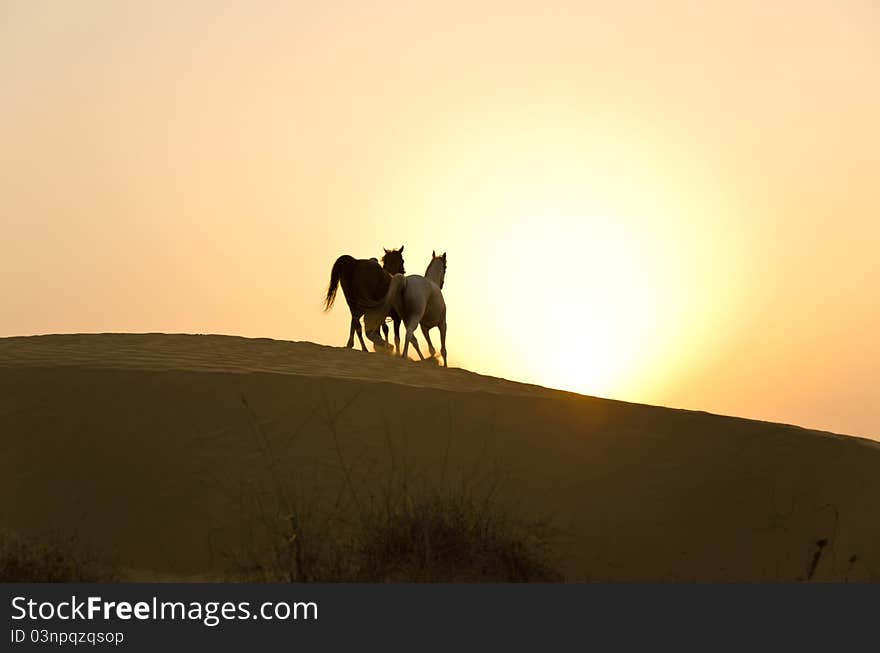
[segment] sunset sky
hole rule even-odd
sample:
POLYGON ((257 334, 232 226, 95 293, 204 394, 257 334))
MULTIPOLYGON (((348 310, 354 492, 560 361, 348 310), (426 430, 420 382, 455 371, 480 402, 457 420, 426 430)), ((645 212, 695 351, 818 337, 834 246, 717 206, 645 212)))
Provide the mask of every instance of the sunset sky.
POLYGON ((433 249, 448 252, 449 365, 588 394, 745 416, 880 438, 880 5, 870 0, 590 2, 156 2, 0 0, 0 300, 0 336, 69 332, 179 332, 236 334, 344 345, 350 320, 343 302, 327 315, 320 310, 332 263, 343 252, 365 259, 404 243, 408 273, 423 273, 433 249))

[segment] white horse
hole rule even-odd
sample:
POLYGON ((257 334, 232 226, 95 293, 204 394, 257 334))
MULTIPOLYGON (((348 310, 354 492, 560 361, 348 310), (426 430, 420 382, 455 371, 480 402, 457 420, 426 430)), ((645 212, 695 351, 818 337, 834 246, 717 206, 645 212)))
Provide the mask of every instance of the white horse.
POLYGON ((447 263, 446 252, 439 256, 432 252, 432 259, 427 268, 424 276, 397 274, 393 276, 385 300, 372 305, 379 310, 367 316, 370 321, 382 321, 393 306, 400 317, 406 329, 404 346, 401 356, 407 358, 409 344, 412 343, 421 360, 424 360, 414 333, 416 327, 420 326, 428 345, 431 357, 435 356, 436 351, 430 339, 429 330, 436 327, 440 330, 441 347, 440 351, 444 363, 444 367, 448 367, 446 345, 446 306, 442 293, 447 263))

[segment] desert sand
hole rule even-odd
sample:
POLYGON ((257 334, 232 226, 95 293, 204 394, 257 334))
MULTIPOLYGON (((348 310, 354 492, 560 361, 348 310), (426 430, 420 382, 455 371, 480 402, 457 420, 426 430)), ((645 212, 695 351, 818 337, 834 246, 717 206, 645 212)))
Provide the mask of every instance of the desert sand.
POLYGON ((880 445, 874 441, 770 423, 600 399, 362 352, 307 343, 208 335, 100 334, 0 338, 0 526, 37 538, 47 533, 69 534, 114 557, 132 580, 221 578, 234 556, 251 546, 256 511, 271 521, 291 507, 276 505, 293 497, 300 509, 369 496, 392 474, 425 478, 435 485, 493 487, 520 519, 551 519, 554 558, 568 581, 795 581, 880 581, 880 445), (822 539, 826 541, 812 573, 807 574, 822 539))

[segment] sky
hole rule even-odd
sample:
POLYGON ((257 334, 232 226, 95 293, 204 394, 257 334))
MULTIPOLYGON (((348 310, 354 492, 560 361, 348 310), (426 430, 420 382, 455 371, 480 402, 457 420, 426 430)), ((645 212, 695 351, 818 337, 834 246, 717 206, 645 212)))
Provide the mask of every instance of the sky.
POLYGON ((344 345, 350 320, 343 303, 326 315, 320 308, 333 261, 343 253, 367 259, 404 244, 408 273, 423 273, 433 250, 446 252, 450 366, 593 395, 765 419, 880 439, 880 6, 870 0, 542 2, 173 2, 0 0, 0 243, 0 336, 80 332, 155 332, 221 333, 344 345))

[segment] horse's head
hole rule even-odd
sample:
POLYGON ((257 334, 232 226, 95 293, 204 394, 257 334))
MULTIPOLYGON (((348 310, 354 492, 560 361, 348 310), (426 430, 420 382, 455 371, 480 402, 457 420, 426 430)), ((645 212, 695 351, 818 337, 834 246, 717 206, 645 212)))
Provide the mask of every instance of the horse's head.
POLYGON ((432 251, 432 259, 427 268, 424 277, 434 282, 442 289, 443 287, 447 265, 447 255, 445 252, 438 257, 434 251, 432 251))
POLYGON ((405 273, 404 264, 404 260, 402 254, 405 246, 401 246, 398 250, 393 250, 384 249, 384 254, 382 258, 382 266, 385 271, 392 275, 400 273, 405 273))

